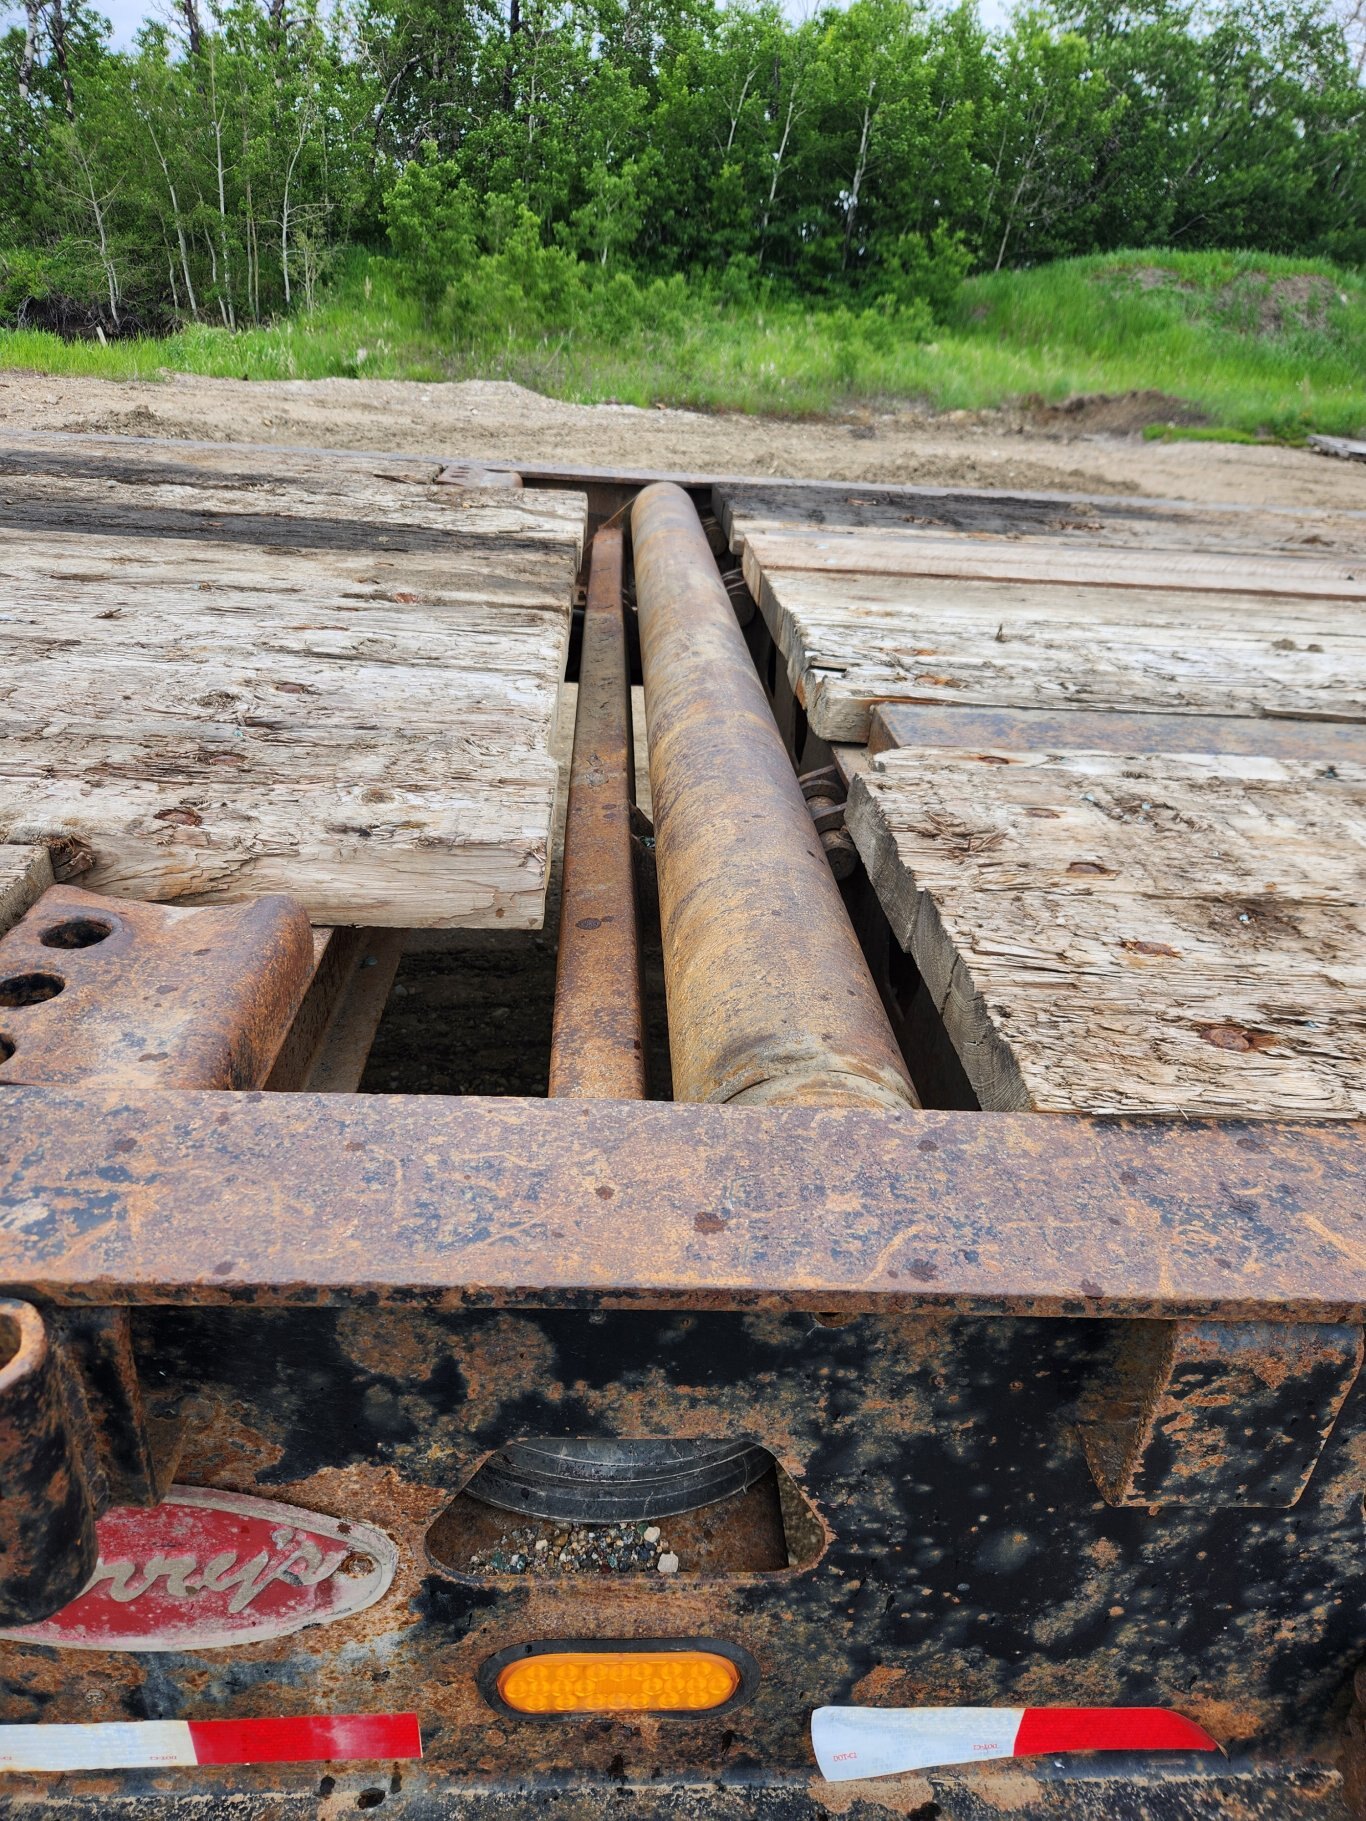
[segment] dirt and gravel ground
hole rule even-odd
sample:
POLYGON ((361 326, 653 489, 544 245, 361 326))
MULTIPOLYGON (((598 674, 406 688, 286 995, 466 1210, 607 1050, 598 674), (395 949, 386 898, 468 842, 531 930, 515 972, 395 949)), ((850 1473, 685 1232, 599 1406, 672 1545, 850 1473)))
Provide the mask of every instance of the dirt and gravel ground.
POLYGON ((347 380, 252 382, 179 375, 134 384, 10 371, 0 372, 0 427, 379 450, 576 465, 1133 494, 1317 508, 1366 508, 1366 467, 1295 450, 1212 443, 1145 443, 1136 432, 1145 423, 1179 414, 1179 403, 1144 394, 1073 401, 1064 406, 935 417, 913 411, 863 412, 837 420, 793 421, 630 407, 569 405, 503 382, 427 383, 347 380))

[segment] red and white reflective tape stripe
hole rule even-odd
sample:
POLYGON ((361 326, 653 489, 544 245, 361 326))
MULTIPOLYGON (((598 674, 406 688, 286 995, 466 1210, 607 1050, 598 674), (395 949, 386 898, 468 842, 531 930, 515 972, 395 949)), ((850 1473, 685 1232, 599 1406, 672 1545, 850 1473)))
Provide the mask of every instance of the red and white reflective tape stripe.
POLYGON ((56 1771, 287 1762, 412 1759, 423 1755, 416 1713, 367 1715, 329 1715, 231 1720, 0 1725, 0 1771, 56 1771))
POLYGON ((1006 1708, 978 1707, 891 1709, 822 1707, 812 1714, 812 1741, 819 1767, 826 1780, 842 1781, 883 1776, 927 1768, 996 1759, 1078 1751, 1115 1750, 1220 1750, 1219 1744, 1192 1720, 1160 1708, 1006 1708))

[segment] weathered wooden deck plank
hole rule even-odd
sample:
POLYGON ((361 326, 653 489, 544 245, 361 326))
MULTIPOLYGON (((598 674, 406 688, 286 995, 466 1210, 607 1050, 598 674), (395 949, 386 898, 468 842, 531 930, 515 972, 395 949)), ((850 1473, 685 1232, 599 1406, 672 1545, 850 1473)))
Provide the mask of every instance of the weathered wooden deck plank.
POLYGON ((1366 718, 1366 613, 1356 599, 1268 597, 1239 588, 1207 593, 1038 583, 1020 584, 870 574, 836 575, 767 568, 750 579, 764 617, 815 734, 833 743, 867 740, 873 706, 888 702, 1033 709, 1084 709, 1359 721, 1366 718))
POLYGON ((1255 1117, 1359 1117, 1366 1113, 1366 767, 1199 755, 959 753, 906 749, 880 753, 852 784, 847 821, 897 938, 914 958, 982 1105, 998 1109, 1255 1117))
POLYGON ((201 904, 289 889, 325 924, 537 927, 542 916, 556 773, 549 749, 586 519, 584 496, 434 485, 427 463, 262 462, 258 452, 169 452, 47 444, 40 439, 0 449, 0 842, 50 845, 60 874, 79 867, 82 885, 118 894, 201 904))
POLYGON ((748 535, 762 533, 797 535, 870 531, 942 538, 948 532, 1137 549, 1229 551, 1362 557, 1366 552, 1366 513, 1340 510, 1259 510, 1194 502, 1018 493, 966 488, 897 488, 863 483, 803 484, 724 483, 713 490, 713 505, 733 553, 741 555, 748 535))
POLYGON ((1134 589, 1160 589, 1188 593, 1240 591, 1308 599, 1366 600, 1366 555, 1328 558, 1258 552, 1095 547, 1048 540, 910 534, 871 530, 848 533, 800 535, 785 532, 751 532, 745 539, 741 562, 753 593, 757 578, 776 571, 806 571, 828 575, 880 575, 1134 589))
POLYGON ((577 537, 581 545, 583 524, 574 493, 548 490, 522 494, 506 486, 506 478, 468 468, 468 485, 452 485, 438 479, 453 466, 434 458, 238 448, 233 445, 146 443, 135 439, 27 436, 0 442, 0 504, 7 522, 22 522, 26 511, 42 520, 75 510, 106 531, 121 512, 189 511, 327 521, 354 517, 356 507, 410 529, 436 526, 478 537, 504 532, 521 539, 577 537))
POLYGON ((40 846, 0 846, 0 935, 9 929, 54 881, 48 849, 40 846))
POLYGON ((898 747, 935 747, 999 753, 1075 750, 1129 753, 1207 753, 1307 760, 1329 765, 1349 761, 1366 766, 1366 722, 1294 721, 1271 717, 1144 713, 1116 711, 972 708, 888 702, 874 708, 867 750, 869 756, 898 747))

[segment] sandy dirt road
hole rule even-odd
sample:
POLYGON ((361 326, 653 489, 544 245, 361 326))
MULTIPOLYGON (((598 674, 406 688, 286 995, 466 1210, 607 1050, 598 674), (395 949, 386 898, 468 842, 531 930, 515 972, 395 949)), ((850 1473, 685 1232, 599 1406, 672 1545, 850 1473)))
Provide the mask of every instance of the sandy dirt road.
POLYGON ((931 416, 910 411, 797 421, 618 406, 572 406, 504 382, 427 383, 347 380, 250 382, 179 375, 133 383, 61 378, 0 369, 0 428, 362 449, 567 465, 1124 494, 1366 512, 1366 466, 1295 450, 1210 443, 1153 443, 1116 431, 1144 412, 1117 400, 1052 411, 931 416))

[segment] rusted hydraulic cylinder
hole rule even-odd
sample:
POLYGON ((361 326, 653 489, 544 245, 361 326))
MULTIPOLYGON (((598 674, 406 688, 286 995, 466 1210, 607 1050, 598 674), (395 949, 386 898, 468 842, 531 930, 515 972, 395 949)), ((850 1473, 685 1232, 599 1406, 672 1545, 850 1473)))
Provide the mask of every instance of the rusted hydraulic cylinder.
POLYGON ((729 1103, 916 1106, 915 1094, 693 505, 680 487, 660 482, 643 490, 632 508, 632 532, 644 678, 663 946, 675 1099, 729 1103))
POLYGON ((631 828, 631 746, 629 678, 622 603, 623 531, 605 526, 594 538, 585 615, 563 855, 562 893, 549 1085, 550 1096, 641 1100, 646 1094, 643 1008, 631 828))

